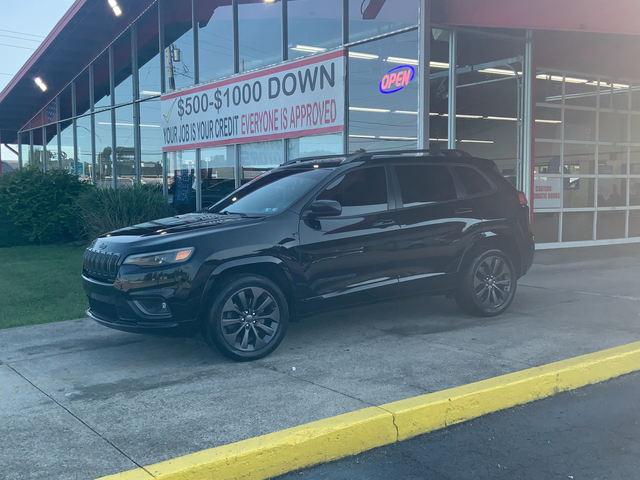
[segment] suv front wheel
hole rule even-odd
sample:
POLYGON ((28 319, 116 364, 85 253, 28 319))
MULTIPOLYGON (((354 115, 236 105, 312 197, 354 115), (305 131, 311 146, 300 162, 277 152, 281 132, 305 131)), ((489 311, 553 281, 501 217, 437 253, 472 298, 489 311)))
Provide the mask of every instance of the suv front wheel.
POLYGON ((455 297, 457 303, 466 312, 476 316, 487 317, 497 316, 505 311, 511 303, 515 295, 517 283, 516 273, 512 261, 502 250, 492 249, 477 254, 468 266, 467 270, 462 274, 461 283, 455 297))
POLYGON ((279 287, 269 279, 256 275, 239 277, 231 277, 227 286, 218 293, 202 326, 202 333, 209 346, 216 347, 224 356, 237 361, 249 361, 265 357, 275 350, 284 338, 287 328, 289 316, 288 304, 284 295, 279 287))

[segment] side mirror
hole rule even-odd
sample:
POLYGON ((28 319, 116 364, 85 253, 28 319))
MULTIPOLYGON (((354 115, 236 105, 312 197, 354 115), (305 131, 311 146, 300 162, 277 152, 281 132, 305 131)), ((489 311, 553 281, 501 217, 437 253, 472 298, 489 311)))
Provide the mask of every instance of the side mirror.
POLYGON ((305 218, 328 217, 337 216, 341 215, 342 211, 342 207, 340 203, 334 200, 315 200, 309 207, 306 211, 304 215, 305 218))

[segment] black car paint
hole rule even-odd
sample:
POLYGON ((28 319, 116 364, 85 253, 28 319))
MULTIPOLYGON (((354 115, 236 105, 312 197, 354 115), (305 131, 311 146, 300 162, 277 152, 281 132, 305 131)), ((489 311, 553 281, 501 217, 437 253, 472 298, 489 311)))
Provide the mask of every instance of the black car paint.
MULTIPOLYGON (((190 334, 198 331, 200 321, 217 289, 222 286, 228 272, 251 272, 275 276, 289 300, 294 317, 351 304, 423 291, 436 294, 450 292, 456 288, 460 270, 475 245, 499 241, 513 258, 519 276, 524 275, 532 263, 534 246, 528 222, 529 208, 520 204, 517 191, 493 170, 493 162, 470 158, 445 160, 441 158, 402 158, 402 163, 420 162, 471 165, 492 180, 493 191, 430 205, 403 208, 393 166, 399 162, 386 159, 330 164, 331 173, 286 210, 274 215, 251 216, 227 215, 203 212, 162 219, 116 231, 96 240, 89 248, 121 254, 116 281, 112 284, 91 278, 83 271, 84 287, 92 306, 87 312, 94 320, 113 328, 134 332, 190 334), (323 188, 347 170, 383 164, 387 173, 389 192, 389 210, 359 217, 340 217, 311 220, 303 217, 305 210, 323 188), (190 247, 196 248, 188 262, 170 267, 145 268, 121 263, 130 255, 190 247), (149 316, 139 307, 141 299, 167 302, 170 314, 149 316)), ((309 161, 279 168, 314 168, 309 161)), ((463 188, 454 174, 458 194, 463 188)))

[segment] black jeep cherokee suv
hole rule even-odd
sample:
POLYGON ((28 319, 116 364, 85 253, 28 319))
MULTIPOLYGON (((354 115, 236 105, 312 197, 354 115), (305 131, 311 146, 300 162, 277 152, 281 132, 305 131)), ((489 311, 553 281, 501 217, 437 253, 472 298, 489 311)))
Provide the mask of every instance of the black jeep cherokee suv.
POLYGON ((264 173, 205 211, 158 220, 118 230, 94 240, 84 254, 83 283, 91 307, 86 314, 103 325, 130 332, 202 332, 207 342, 235 361, 262 358, 272 352, 283 339, 289 320, 320 310, 418 292, 453 295, 463 311, 480 316, 495 316, 505 311, 514 298, 517 281, 532 265, 534 246, 526 197, 502 177, 492 161, 473 158, 457 150, 433 152, 384 152, 296 160, 264 173))

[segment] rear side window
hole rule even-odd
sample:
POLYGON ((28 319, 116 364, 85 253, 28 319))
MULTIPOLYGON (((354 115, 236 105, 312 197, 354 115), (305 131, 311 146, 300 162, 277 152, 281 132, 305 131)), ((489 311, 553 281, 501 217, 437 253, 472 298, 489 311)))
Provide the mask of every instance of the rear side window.
POLYGON ((490 191, 492 190, 492 186, 484 177, 484 176, 474 169, 469 167, 461 166, 455 166, 454 169, 456 174, 462 183, 468 195, 474 195, 490 191))
POLYGON ((353 171, 339 177, 329 184, 326 188, 316 199, 321 200, 336 200, 342 205, 342 216, 360 215, 388 210, 387 195, 386 175, 383 167, 375 167, 353 171))
POLYGON ((451 200, 456 199, 457 196, 452 176, 446 166, 436 165, 408 165, 395 167, 400 186, 403 205, 407 207, 451 200))

